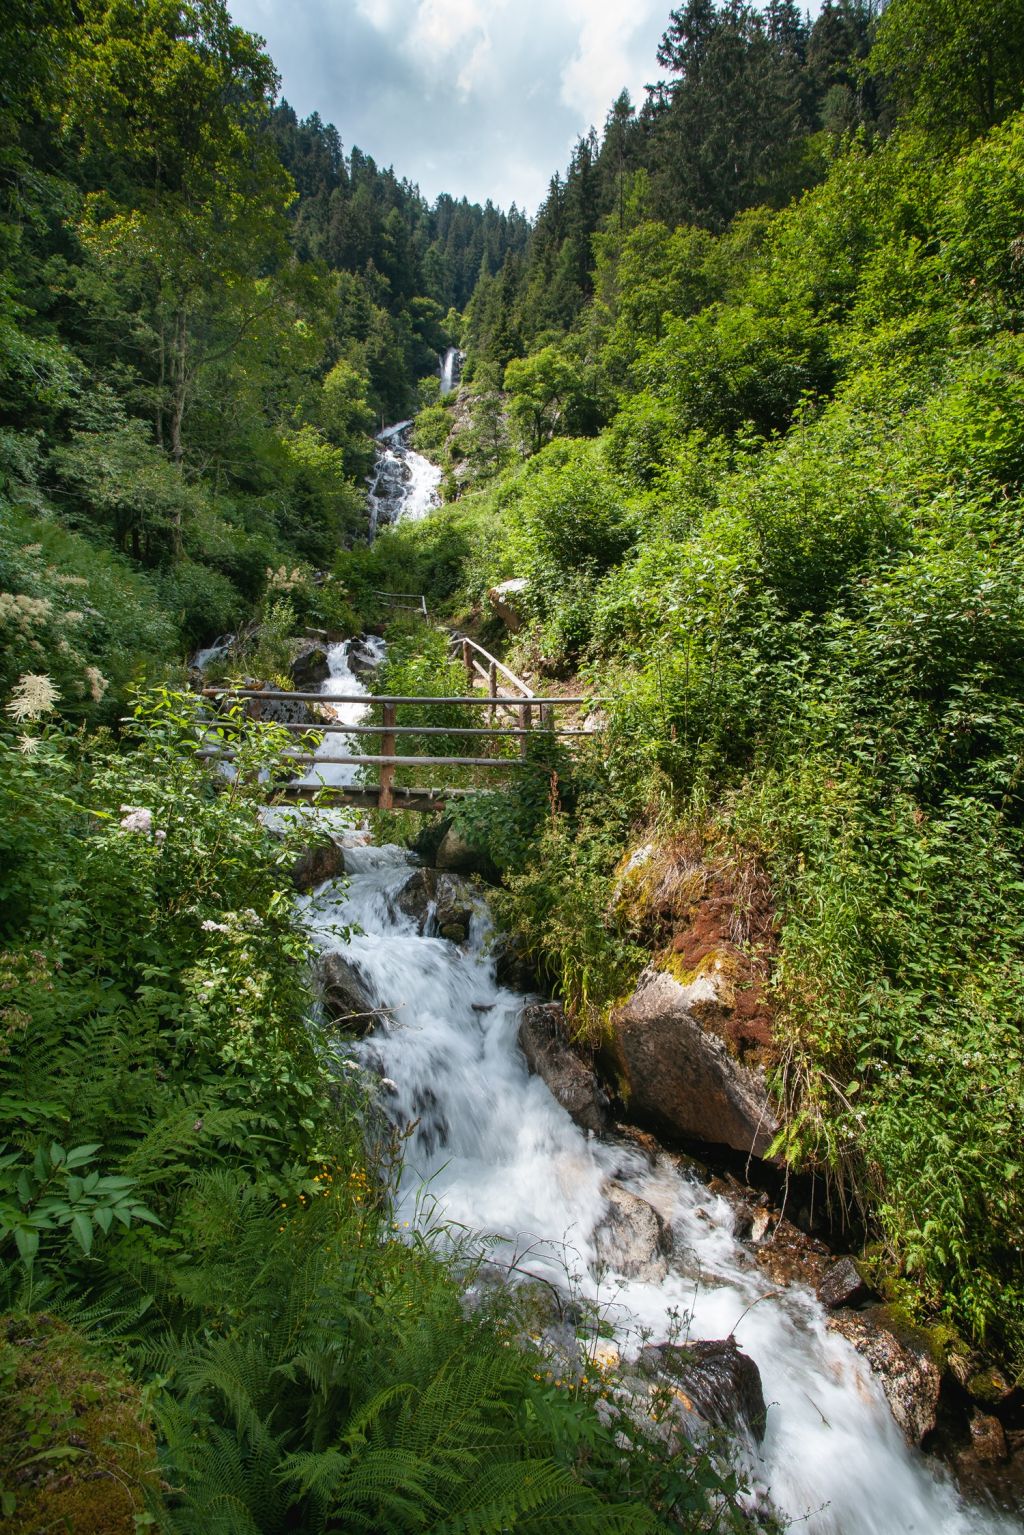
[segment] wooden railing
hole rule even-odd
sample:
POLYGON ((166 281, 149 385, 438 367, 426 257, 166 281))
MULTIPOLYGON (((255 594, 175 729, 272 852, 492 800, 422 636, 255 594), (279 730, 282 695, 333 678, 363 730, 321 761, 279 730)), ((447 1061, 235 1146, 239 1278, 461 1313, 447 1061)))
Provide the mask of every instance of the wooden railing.
MULTIPOLYGON (((382 809, 394 809, 396 796, 407 808, 434 809, 447 799, 478 791, 454 788, 395 788, 395 771, 399 765, 482 769, 519 768, 528 758, 528 741, 534 730, 533 714, 537 712, 539 728, 558 738, 592 735, 593 730, 555 725, 554 712, 559 706, 577 707, 605 701, 581 696, 540 699, 527 685, 473 642, 459 638, 458 642, 487 658, 486 669, 474 660, 475 675, 482 671, 488 684, 488 695, 477 693, 457 697, 311 693, 307 691, 237 687, 205 688, 202 695, 212 700, 233 699, 247 700, 249 713, 258 719, 260 703, 301 702, 313 709, 334 704, 359 704, 380 707, 381 723, 349 725, 339 721, 288 722, 278 728, 308 734, 380 737, 379 753, 344 752, 331 755, 299 750, 285 750, 278 759, 297 768, 334 765, 375 766, 380 770, 378 785, 336 785, 290 784, 283 792, 284 799, 340 799, 353 804, 373 804, 382 809), (398 736, 457 736, 503 741, 511 738, 520 740, 520 757, 399 755, 396 749, 398 736), (487 726, 426 726, 397 724, 397 711, 402 705, 488 708, 492 720, 487 726), (492 723, 497 709, 509 710, 519 718, 515 726, 499 726, 492 723), (518 695, 499 693, 496 680, 499 673, 522 690, 518 695)), ((198 753, 204 759, 231 763, 238 756, 229 744, 212 743, 198 753)))
POLYGON ((425 620, 429 618, 426 600, 424 594, 416 594, 400 593, 371 589, 372 595, 386 600, 388 607, 401 611, 415 612, 425 620))

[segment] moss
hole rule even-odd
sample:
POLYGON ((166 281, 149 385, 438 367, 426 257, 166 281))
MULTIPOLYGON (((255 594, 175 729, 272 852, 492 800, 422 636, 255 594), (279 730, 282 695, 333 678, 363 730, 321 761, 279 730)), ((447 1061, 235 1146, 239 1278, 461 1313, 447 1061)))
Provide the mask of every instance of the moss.
POLYGON ((7 1315, 0 1323, 0 1483, 14 1506, 4 1523, 13 1535, 34 1535, 39 1531, 71 1531, 78 1535, 135 1535, 137 1515, 145 1513, 147 1498, 158 1488, 155 1441, 141 1392, 106 1360, 99 1359, 79 1335, 54 1317, 7 1315))
POLYGON ((660 953, 654 961, 657 969, 672 976, 681 986, 688 987, 705 976, 713 976, 718 987, 722 1006, 727 1008, 733 1005, 736 982, 742 974, 742 962, 735 950, 723 947, 712 949, 700 959, 695 967, 687 967, 683 956, 671 949, 660 953))

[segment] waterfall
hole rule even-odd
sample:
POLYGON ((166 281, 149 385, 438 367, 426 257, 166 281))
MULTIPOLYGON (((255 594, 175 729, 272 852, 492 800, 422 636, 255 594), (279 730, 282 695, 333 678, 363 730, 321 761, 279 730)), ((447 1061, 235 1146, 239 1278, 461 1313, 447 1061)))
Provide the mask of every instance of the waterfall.
POLYGON ((439 490, 441 470, 411 448, 409 439, 412 421, 402 421, 378 434, 374 469, 368 481, 369 537, 373 539, 381 526, 393 524, 403 520, 419 520, 440 503, 439 490))
POLYGON ((459 381, 463 359, 463 355, 457 347, 449 347, 443 356, 439 358, 440 386, 440 394, 442 398, 447 397, 459 381))
MULTIPOLYGON (((906 1447, 877 1380, 851 1344, 828 1328, 822 1305, 805 1286, 775 1287, 737 1231, 732 1207, 668 1154, 649 1156, 621 1138, 583 1133, 526 1064, 518 1045, 518 1022, 524 999, 499 984, 488 944, 489 918, 481 902, 464 946, 419 930, 396 902, 415 860, 401 848, 370 846, 354 810, 309 811, 350 832, 345 838, 348 882, 329 881, 304 901, 305 920, 316 945, 336 949, 339 924, 354 929, 344 952, 388 1020, 347 1051, 400 1127, 415 1122, 397 1194, 396 1219, 411 1229, 438 1219, 481 1235, 491 1256, 515 1255, 518 1267, 582 1296, 603 1314, 627 1360, 645 1339, 666 1340, 680 1316, 689 1340, 734 1338, 760 1369, 768 1410, 765 1440, 737 1447, 754 1500, 765 1499, 813 1535, 1009 1535, 1018 1525, 962 1500, 942 1467, 906 1447), (598 1262, 596 1234, 615 1188, 651 1204, 673 1235, 667 1274, 656 1282, 607 1273, 598 1262)), ((380 453, 404 462, 385 521, 424 515, 437 491, 405 444, 407 422, 382 435, 380 453)), ((383 642, 362 640, 331 646, 323 699, 366 692, 360 673, 383 655, 383 642)), ((351 783, 355 768, 313 764, 308 780, 351 783)), ((356 724, 366 707, 359 703, 335 706, 342 723, 356 724)), ((345 754, 342 733, 326 738, 319 755, 345 754)))
POLYGON ((584 1134, 527 1067, 516 1040, 523 998, 499 985, 487 945, 487 913, 479 911, 465 947, 419 932, 395 901, 413 866, 411 855, 396 847, 362 846, 346 850, 349 884, 323 886, 307 908, 314 939, 332 948, 331 929, 342 923, 356 928, 344 953, 389 1019, 350 1052, 379 1087, 395 1124, 419 1123, 407 1147, 395 1218, 414 1226, 437 1218, 500 1240, 489 1256, 516 1256, 519 1267, 567 1289, 569 1282, 606 1316, 626 1357, 637 1352, 644 1336, 660 1342, 671 1334, 673 1312, 685 1317, 689 1340, 735 1338, 759 1368, 769 1409, 765 1440, 740 1447, 754 1495, 770 1499, 812 1535, 1009 1535, 1009 1522, 964 1504, 943 1470, 906 1447, 875 1378, 850 1343, 827 1328, 824 1311, 809 1288, 776 1289, 736 1233, 731 1206, 665 1154, 651 1159, 626 1141, 584 1134), (651 1203, 673 1233, 668 1276, 656 1283, 600 1273, 594 1233, 607 1207, 609 1184, 651 1203))

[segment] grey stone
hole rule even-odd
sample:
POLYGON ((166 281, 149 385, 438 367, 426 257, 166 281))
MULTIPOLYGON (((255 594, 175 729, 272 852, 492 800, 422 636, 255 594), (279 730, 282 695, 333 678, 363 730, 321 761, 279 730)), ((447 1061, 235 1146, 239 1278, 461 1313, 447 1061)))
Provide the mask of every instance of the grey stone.
POLYGON ((666 973, 650 966, 642 975, 631 998, 611 1015, 613 1044, 627 1092, 630 1119, 660 1135, 729 1146, 741 1152, 764 1157, 779 1127, 761 1072, 750 1069, 732 1055, 723 1039, 702 1024, 695 1012, 710 1000, 705 994, 715 983, 703 975, 686 987, 666 973))
POLYGON ((339 878, 345 870, 343 849, 333 838, 313 845, 300 855, 291 871, 292 882, 295 889, 304 892, 311 890, 328 880, 339 878))
POLYGON ((290 673, 296 688, 302 689, 317 687, 331 675, 326 648, 317 642, 304 642, 301 649, 291 662, 290 673))
POLYGON ((557 1003, 539 1003, 526 1006, 521 1016, 518 1035, 519 1043, 531 1071, 542 1078, 555 1098, 582 1128, 600 1133, 608 1123, 607 1100, 595 1073, 572 1048, 561 1005, 557 1003))
POLYGON ((361 1034, 372 1028, 377 1020, 375 999, 353 963, 340 952, 331 952, 321 955, 317 967, 316 977, 321 994, 326 1015, 331 1022, 345 1025, 345 1032, 361 1034))
POLYGON ((466 942, 474 911, 479 904, 479 898, 471 885, 457 875, 429 868, 421 868, 413 871, 395 899, 398 909, 415 921, 420 935, 435 929, 443 937, 459 943, 466 942))
POLYGON ((493 884, 498 878, 497 871, 488 855, 472 845, 453 826, 449 826, 436 852, 435 860, 437 869, 457 873, 477 873, 493 884))
POLYGON ((843 1307, 858 1307, 875 1298, 871 1288, 864 1279, 855 1261, 848 1256, 841 1258, 829 1267, 817 1288, 817 1298, 826 1309, 833 1310, 843 1307))
POLYGON ((671 1233, 653 1207, 640 1197, 613 1183, 604 1186, 609 1208, 593 1234, 597 1261, 624 1277, 657 1283, 664 1279, 668 1271, 667 1256, 672 1249, 671 1233))

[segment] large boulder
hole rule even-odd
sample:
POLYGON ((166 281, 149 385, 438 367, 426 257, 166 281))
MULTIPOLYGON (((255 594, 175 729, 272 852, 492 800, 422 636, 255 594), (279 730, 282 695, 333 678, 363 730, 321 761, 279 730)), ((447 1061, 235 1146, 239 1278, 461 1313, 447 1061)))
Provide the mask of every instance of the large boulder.
POLYGON ((655 1209, 643 1199, 614 1183, 605 1184, 604 1192, 608 1202, 604 1216, 594 1232, 594 1243, 597 1262, 614 1272, 628 1278, 655 1283, 662 1281, 668 1272, 667 1257, 672 1251, 671 1232, 655 1209))
POLYGON ((291 871, 292 884, 297 891, 306 892, 314 889, 328 880, 339 878, 345 871, 343 847, 334 838, 330 837, 309 847, 299 856, 291 871))
POLYGON ((666 1343, 645 1346, 639 1361, 641 1370, 683 1392, 687 1402, 705 1421, 730 1430, 746 1427, 760 1443, 766 1429, 766 1407, 759 1370, 753 1360, 739 1349, 733 1336, 723 1340, 701 1341, 680 1345, 666 1343))
POLYGON ((555 1098, 582 1128, 599 1133, 606 1127, 608 1100, 600 1086, 595 1072, 572 1048, 561 1005, 557 1003, 540 1003, 526 1006, 521 1015, 518 1037, 519 1043, 531 1072, 541 1077, 555 1098))
POLYGON ((290 674, 296 689, 316 688, 330 676, 330 669, 326 647, 315 641, 304 641, 291 663, 290 674))
POLYGON ((898 1333, 885 1307, 873 1307, 861 1312, 846 1311, 831 1315, 827 1325, 848 1339, 878 1376, 893 1416, 909 1444, 919 1448, 936 1429, 945 1365, 937 1359, 926 1333, 900 1326, 898 1333))
POLYGON ((526 578, 514 578, 498 584, 488 591, 488 600, 495 614, 511 632, 518 632, 522 627, 525 615, 525 607, 524 598, 529 584, 526 578))
POLYGON ((372 637, 364 635, 350 641, 347 656, 348 665, 351 672, 361 678, 371 675, 380 667, 383 657, 383 648, 380 643, 372 637))
POLYGON ((702 972, 686 983, 653 966, 644 971, 631 998, 612 1013, 612 1049, 631 1118, 664 1137, 723 1145, 764 1158, 779 1126, 760 1068, 748 1067, 733 1055, 725 1038, 715 1029, 716 1011, 723 1007, 721 989, 714 973, 702 972))
POLYGON ((461 874, 475 873, 492 883, 497 882, 498 874, 489 855, 472 844, 451 824, 436 851, 435 862, 438 869, 461 874))
POLYGON ((322 954, 317 964, 316 979, 327 1018, 333 1023, 345 1026, 345 1032, 359 1034, 367 1032, 377 1022, 376 1001, 356 967, 344 954, 335 951, 322 954))

